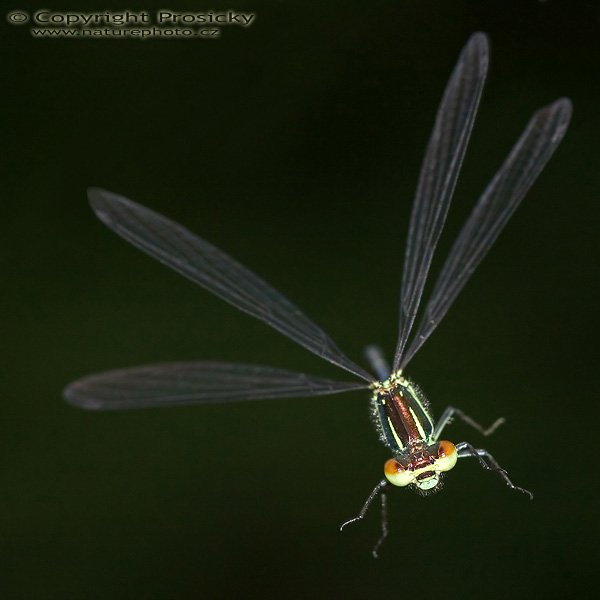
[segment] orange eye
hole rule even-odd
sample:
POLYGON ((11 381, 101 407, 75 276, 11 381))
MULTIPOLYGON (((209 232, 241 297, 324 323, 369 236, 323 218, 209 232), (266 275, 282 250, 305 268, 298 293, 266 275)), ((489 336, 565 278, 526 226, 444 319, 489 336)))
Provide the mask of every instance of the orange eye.
POLYGON ((445 457, 450 455, 456 452, 456 449, 453 443, 448 441, 444 440, 439 443, 438 454, 439 457, 445 457))
POLYGON ((438 457, 435 462, 436 470, 443 471, 448 471, 454 467, 457 461, 458 456, 457 453, 456 448, 453 443, 445 440, 439 442, 438 451, 438 457))
POLYGON ((414 480, 414 476, 412 472, 408 470, 395 459, 389 459, 384 466, 384 474, 387 480, 392 484, 396 486, 403 487, 409 484, 414 480))

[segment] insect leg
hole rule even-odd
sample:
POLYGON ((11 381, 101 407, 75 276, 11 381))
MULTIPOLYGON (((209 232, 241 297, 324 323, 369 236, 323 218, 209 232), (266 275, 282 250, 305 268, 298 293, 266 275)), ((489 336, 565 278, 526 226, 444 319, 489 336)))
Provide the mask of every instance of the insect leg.
POLYGON ((506 421, 503 417, 498 418, 491 426, 486 429, 456 407, 449 406, 445 410, 435 426, 432 439, 437 440, 441 434, 446 425, 450 423, 455 415, 485 436, 489 436, 501 425, 506 421))
MULTIPOLYGON (((366 501, 359 513, 356 517, 352 518, 345 522, 340 526, 340 532, 348 525, 357 521, 362 520, 367 512, 370 505, 377 495, 387 486, 388 482, 384 479, 379 482, 372 491, 366 501)), ((385 529, 382 522, 382 529, 384 529, 387 535, 386 526, 385 529)), ((384 538, 385 534, 381 537, 384 538)))
POLYGON ((502 468, 490 453, 484 449, 477 449, 467 442, 459 442, 456 446, 459 458, 468 457, 472 457, 477 458, 484 469, 497 472, 507 485, 511 488, 519 491, 529 496, 530 499, 533 499, 533 494, 529 491, 523 488, 514 485, 509 478, 506 471, 502 468))
POLYGON ((387 491, 382 491, 380 496, 381 502, 381 535, 374 547, 372 551, 373 558, 378 558, 378 551, 388 534, 388 520, 387 497, 387 491))

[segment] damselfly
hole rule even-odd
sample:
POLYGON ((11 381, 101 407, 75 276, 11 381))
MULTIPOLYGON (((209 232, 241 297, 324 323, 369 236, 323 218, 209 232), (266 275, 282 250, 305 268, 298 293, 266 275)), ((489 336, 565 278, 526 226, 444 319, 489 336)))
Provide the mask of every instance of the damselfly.
POLYGON ((425 397, 415 383, 403 374, 407 365, 435 329, 557 147, 567 128, 571 113, 571 101, 562 98, 536 112, 496 175, 488 184, 451 249, 414 334, 410 338, 434 252, 444 224, 481 95, 488 64, 488 43, 485 34, 473 34, 460 56, 446 88, 424 158, 409 225, 400 294, 400 320, 398 340, 391 370, 377 347, 370 347, 366 353, 376 377, 345 356, 330 337, 300 310, 266 282, 215 247, 170 220, 123 197, 97 188, 89 191, 90 204, 100 219, 111 229, 137 247, 244 312, 258 318, 318 356, 358 377, 365 382, 340 382, 264 366, 209 362, 181 362, 156 364, 91 375, 69 385, 63 394, 69 402, 82 408, 104 410, 173 405, 220 403, 259 399, 325 395, 367 388, 371 388, 371 414, 381 440, 393 455, 384 465, 384 476, 374 488, 358 515, 341 526, 363 518, 371 502, 380 494, 382 511, 382 534, 373 551, 374 555, 387 533, 386 493, 390 486, 411 487, 424 494, 439 489, 443 474, 453 468, 459 458, 475 457, 483 468, 497 472, 507 485, 532 497, 530 492, 514 485, 490 453, 467 442, 453 443, 439 439, 445 427, 455 415, 487 436, 502 422, 502 418, 486 430, 454 406, 446 408, 436 425, 431 417, 425 397))

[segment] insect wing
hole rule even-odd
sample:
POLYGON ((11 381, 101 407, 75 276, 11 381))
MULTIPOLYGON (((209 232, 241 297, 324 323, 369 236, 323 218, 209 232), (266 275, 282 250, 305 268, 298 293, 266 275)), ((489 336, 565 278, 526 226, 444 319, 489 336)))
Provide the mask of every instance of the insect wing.
POLYGON ((572 111, 570 99, 562 98, 536 112, 503 164, 483 193, 456 240, 442 269, 424 313, 423 318, 409 348, 399 364, 402 369, 420 348, 440 322, 478 265, 495 242, 499 234, 522 200, 558 146, 567 130, 572 111))
POLYGON ((435 249, 444 225, 479 103, 487 72, 489 51, 487 37, 480 32, 472 35, 460 56, 448 83, 436 117, 435 123, 427 148, 421 170, 409 226, 401 287, 399 332, 393 367, 395 372, 400 366, 407 341, 416 316, 435 249))
POLYGON ((103 223, 119 235, 148 254, 239 309, 261 320, 315 354, 367 381, 374 379, 371 375, 344 355, 327 334, 280 293, 259 277, 219 249, 163 216, 124 197, 93 187, 88 192, 92 208, 103 223))
POLYGON ((78 407, 90 410, 111 410, 165 406, 209 404, 262 399, 319 396, 366 388, 366 384, 358 382, 339 382, 275 368, 253 365, 212 362, 174 362, 149 365, 94 374, 71 383, 63 393, 68 402, 78 407))

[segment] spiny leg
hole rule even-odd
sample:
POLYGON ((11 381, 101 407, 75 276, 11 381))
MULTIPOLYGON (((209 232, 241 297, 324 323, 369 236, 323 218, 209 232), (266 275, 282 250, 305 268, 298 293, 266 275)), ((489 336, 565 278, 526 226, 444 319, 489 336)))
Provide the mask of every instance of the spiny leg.
MULTIPOLYGON (((352 518, 345 522, 339 527, 341 532, 347 525, 363 519, 366 514, 371 503, 376 497, 388 484, 387 480, 384 479, 379 481, 370 494, 359 513, 356 517, 352 518)), ((382 505, 382 536, 375 548, 376 550, 387 534, 387 508, 385 502, 382 505), (385 514, 385 520, 383 519, 385 514)))
POLYGON ((373 558, 378 558, 378 551, 388 534, 388 520, 387 499, 387 495, 386 491, 382 491, 380 496, 381 502, 381 535, 374 547, 372 551, 373 558))
POLYGON ((529 491, 523 488, 514 485, 509 478, 505 469, 503 469, 489 452, 484 449, 477 449, 467 442, 461 442, 456 445, 459 458, 468 457, 472 457, 477 458, 484 469, 497 472, 508 486, 513 489, 521 492, 529 496, 530 499, 533 499, 533 494, 529 491))
POLYGON ((489 436, 501 425, 506 421, 503 417, 498 418, 491 426, 486 429, 459 409, 455 407, 449 406, 445 410, 436 425, 433 434, 433 439, 438 440, 442 431, 451 421, 454 415, 458 416, 462 420, 485 436, 489 436))

